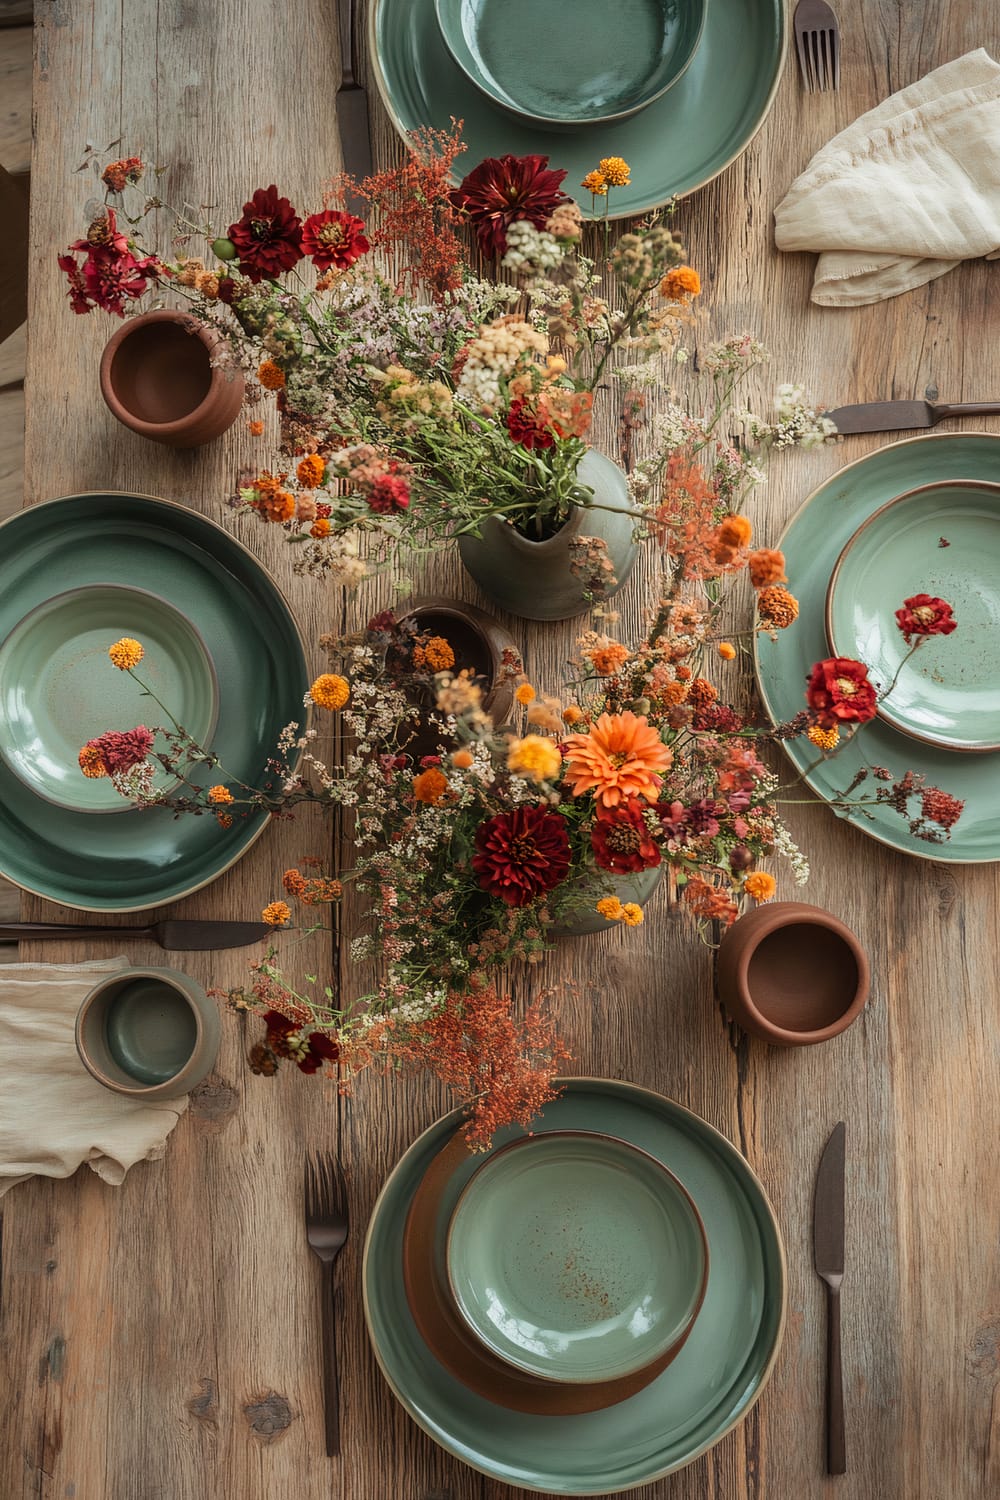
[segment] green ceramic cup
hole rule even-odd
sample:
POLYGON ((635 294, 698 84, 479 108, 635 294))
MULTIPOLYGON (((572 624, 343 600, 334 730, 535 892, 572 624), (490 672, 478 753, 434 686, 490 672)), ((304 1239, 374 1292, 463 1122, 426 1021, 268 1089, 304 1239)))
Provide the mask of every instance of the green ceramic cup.
POLYGON ((486 97, 519 119, 555 127, 594 125, 624 119, 655 101, 682 76, 695 54, 705 22, 706 0, 619 0, 612 6, 604 0, 435 0, 436 16, 444 42, 458 66, 486 97))
POLYGON ((702 1221, 694 1202, 676 1177, 654 1157, 620 1139, 592 1132, 555 1132, 525 1137, 494 1153, 470 1180, 456 1206, 448 1234, 447 1269, 452 1296, 470 1328, 495 1355, 516 1368, 546 1380, 585 1384, 622 1378, 654 1364, 684 1343, 704 1298, 708 1274, 708 1248, 702 1221))
POLYGON ((95 1079, 113 1092, 146 1102, 178 1097, 201 1083, 215 1064, 222 1029, 217 1008, 202 987, 185 974, 166 968, 128 968, 100 981, 83 1000, 76 1021, 76 1046, 82 1062, 95 1079))

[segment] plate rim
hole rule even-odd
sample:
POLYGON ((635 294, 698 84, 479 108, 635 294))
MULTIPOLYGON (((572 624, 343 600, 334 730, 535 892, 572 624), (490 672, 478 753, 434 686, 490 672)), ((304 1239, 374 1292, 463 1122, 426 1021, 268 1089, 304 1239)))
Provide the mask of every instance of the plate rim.
MULTIPOLYGON (((249 560, 257 570, 265 574, 285 609, 308 672, 309 653, 296 616, 280 586, 269 571, 244 542, 211 518, 188 504, 140 491, 108 488, 73 492, 25 505, 0 522, 0 543, 6 527, 26 515, 60 503, 95 498, 140 499, 192 516, 222 536, 249 560)), ((229 859, 209 876, 169 896, 136 905, 94 906, 65 901, 23 882, 0 867, 0 874, 23 892, 53 904, 66 906, 71 910, 116 915, 152 910, 181 901, 212 884, 242 859, 254 846, 271 822, 270 816, 262 816, 259 825, 229 859)), ((311 706, 306 706, 304 731, 310 727, 313 715, 311 706)), ((303 751, 297 751, 293 769, 299 765, 303 751)))
MULTIPOLYGON (((786 0, 779 0, 775 8, 780 14, 780 31, 774 76, 762 106, 759 118, 746 138, 732 154, 714 170, 681 191, 672 192, 617 214, 609 214, 609 221, 639 217, 666 206, 674 201, 682 201, 710 184, 745 153, 770 117, 778 90, 785 74, 788 57, 790 26, 790 8, 786 0)), ((411 133, 403 124, 391 100, 378 46, 378 16, 387 0, 373 0, 368 9, 367 29, 368 58, 380 101, 397 135, 406 143, 411 133)), ((454 186, 458 186, 462 179, 453 172, 450 176, 454 186)), ((572 128, 574 132, 591 128, 586 125, 575 124, 572 128)), ((501 106, 491 103, 490 107, 502 114, 501 106)), ((698 45, 702 45, 704 38, 704 22, 698 45)), ((426 3, 426 0, 408 0, 411 4, 426 3)), ((705 7, 706 18, 711 1, 705 7)))
MULTIPOLYGON (((1000 862, 1000 838, 996 855, 987 856, 955 856, 945 858, 931 851, 937 846, 929 845, 928 850, 901 843, 871 826, 866 819, 836 813, 825 793, 815 782, 815 768, 813 774, 806 774, 799 765, 794 753, 794 741, 782 741, 780 747, 803 781, 822 804, 852 828, 897 853, 948 866, 993 864, 1000 862)), ((788 533, 808 508, 830 486, 859 466, 877 456, 896 449, 929 442, 945 442, 958 438, 964 440, 985 440, 996 445, 1000 458, 1000 433, 958 429, 945 432, 932 432, 880 445, 839 468, 812 489, 785 524, 774 544, 776 549, 782 550, 788 533)), ((755 683, 765 710, 772 723, 778 722, 761 674, 759 633, 755 632, 753 639, 753 666, 755 683)), ((895 732, 894 726, 887 726, 895 732)))
POLYGON ((532 1493, 583 1496, 628 1493, 685 1468, 712 1449, 746 1419, 770 1381, 783 1344, 788 1308, 788 1268, 784 1237, 771 1200, 757 1173, 736 1145, 706 1119, 678 1101, 645 1086, 622 1079, 612 1079, 591 1075, 567 1075, 556 1079, 556 1087, 593 1084, 634 1095, 640 1104, 649 1099, 655 1101, 654 1107, 663 1105, 696 1122, 698 1129, 707 1133, 714 1148, 724 1156, 739 1163, 739 1169, 750 1177, 772 1227, 777 1255, 780 1307, 773 1341, 751 1398, 720 1431, 679 1461, 625 1485, 597 1490, 564 1487, 556 1492, 522 1480, 502 1479, 496 1472, 445 1445, 399 1388, 385 1367, 381 1351, 372 1333, 372 1316, 369 1292, 369 1267, 372 1241, 385 1198, 407 1159, 416 1155, 425 1138, 449 1120, 459 1125, 465 1114, 462 1105, 435 1119, 413 1140, 392 1167, 377 1196, 370 1215, 363 1249, 361 1271, 363 1308, 369 1344, 387 1386, 406 1414, 444 1451, 488 1478, 532 1493))

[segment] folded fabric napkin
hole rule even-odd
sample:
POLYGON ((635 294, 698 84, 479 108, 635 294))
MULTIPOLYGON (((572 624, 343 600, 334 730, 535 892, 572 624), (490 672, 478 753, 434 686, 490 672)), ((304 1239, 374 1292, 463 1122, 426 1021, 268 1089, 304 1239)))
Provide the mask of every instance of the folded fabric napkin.
POLYGON ((966 259, 1000 255, 1000 65, 980 48, 937 69, 861 117, 818 152, 775 211, 775 241, 781 251, 819 251, 811 300, 826 307, 875 303, 924 284, 966 259))
POLYGON ((118 1186, 129 1168, 138 1161, 163 1156, 166 1138, 187 1105, 187 1097, 150 1104, 135 1102, 104 1088, 84 1069, 75 1047, 75 1018, 82 1000, 102 976, 129 966, 124 957, 75 965, 22 964, 0 965, 0 1196, 33 1174, 67 1178, 85 1161, 106 1182, 118 1186))

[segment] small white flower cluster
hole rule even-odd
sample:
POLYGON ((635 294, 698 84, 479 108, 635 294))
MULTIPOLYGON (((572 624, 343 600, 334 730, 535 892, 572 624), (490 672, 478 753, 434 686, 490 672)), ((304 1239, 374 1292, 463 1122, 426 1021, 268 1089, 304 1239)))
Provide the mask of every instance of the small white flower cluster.
POLYGON ((321 577, 330 582, 348 589, 354 589, 364 580, 368 573, 367 563, 358 555, 357 539, 349 532, 344 532, 304 544, 293 565, 295 574, 321 577))
POLYGON ((558 267, 563 259, 564 251, 554 236, 546 230, 536 228, 529 220, 521 219, 510 225, 506 233, 507 249, 501 261, 503 267, 519 274, 544 272, 558 267))
POLYGON ((780 823, 776 821, 774 825, 773 843, 776 851, 789 861, 797 885, 804 885, 809 881, 810 867, 805 855, 794 842, 786 828, 780 823))
POLYGON ((143 805, 151 805, 158 801, 163 794, 154 789, 153 783, 155 768, 151 762, 145 760, 125 770, 112 773, 110 779, 116 791, 125 798, 143 805))
POLYGON ((808 401, 805 391, 801 386, 786 384, 778 387, 776 394, 776 411, 778 419, 774 429, 773 446, 780 448, 796 445, 807 449, 823 445, 837 436, 837 428, 831 420, 821 415, 808 401))
POLYGON ((701 358, 702 368, 712 375, 726 374, 741 377, 749 370, 768 361, 769 353, 762 343, 747 332, 710 345, 701 358))

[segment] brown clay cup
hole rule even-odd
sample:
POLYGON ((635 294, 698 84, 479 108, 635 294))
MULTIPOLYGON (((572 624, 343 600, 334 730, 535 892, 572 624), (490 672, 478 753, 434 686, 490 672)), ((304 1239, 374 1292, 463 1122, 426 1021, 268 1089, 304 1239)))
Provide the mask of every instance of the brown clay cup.
POLYGON ((868 959, 855 934, 844 923, 824 909, 800 902, 764 904, 741 917, 725 934, 718 952, 717 976, 719 993, 729 1015, 743 1030, 777 1046, 801 1046, 826 1041, 847 1029, 862 1011, 869 995, 870 973, 868 959))
POLYGON ((181 310, 162 309, 140 315, 121 325, 103 350, 100 367, 100 388, 106 404, 118 421, 143 437, 174 447, 197 447, 217 438, 234 423, 243 403, 245 385, 238 369, 213 367, 212 360, 222 341, 213 329, 181 310))

